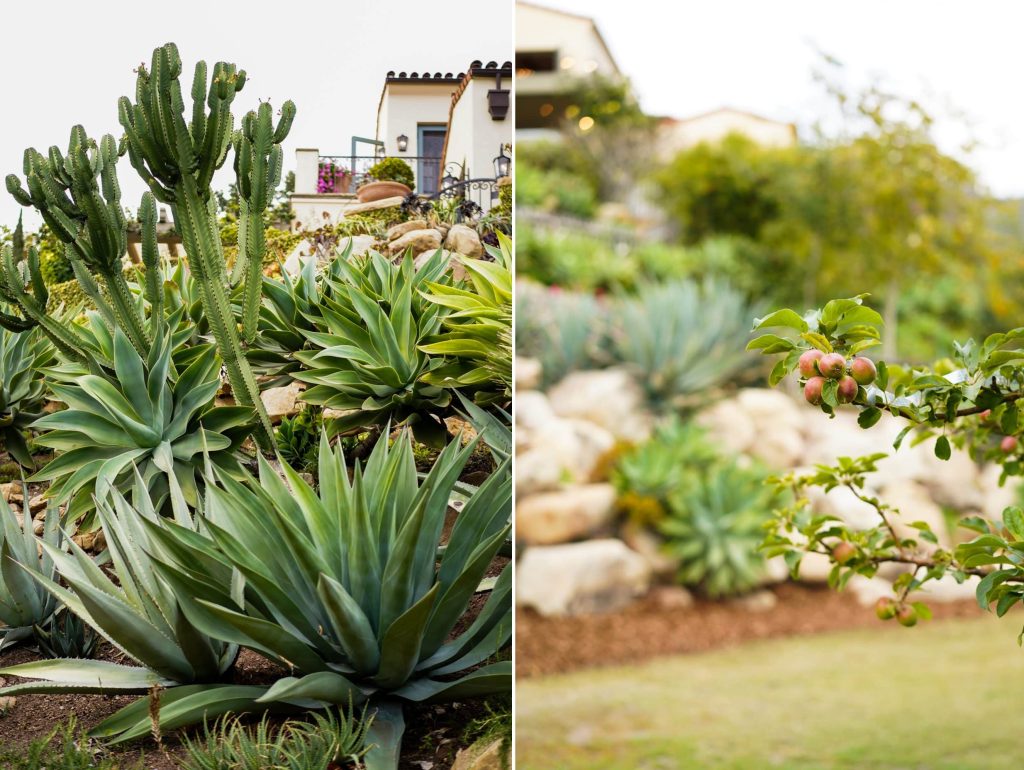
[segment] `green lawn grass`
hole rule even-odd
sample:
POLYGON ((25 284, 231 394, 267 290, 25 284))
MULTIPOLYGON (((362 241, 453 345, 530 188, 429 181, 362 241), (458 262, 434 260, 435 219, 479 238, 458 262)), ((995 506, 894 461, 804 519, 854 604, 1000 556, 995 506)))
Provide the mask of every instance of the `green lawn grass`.
POLYGON ((1015 642, 1021 618, 1015 614, 1000 621, 992 618, 926 623, 909 630, 888 625, 865 630, 755 643, 706 654, 653 660, 641 665, 588 671, 518 682, 516 698, 516 767, 524 769, 593 770, 765 770, 997 770, 1021 767, 1024 762, 1019 730, 1024 690, 1024 653, 1015 642))

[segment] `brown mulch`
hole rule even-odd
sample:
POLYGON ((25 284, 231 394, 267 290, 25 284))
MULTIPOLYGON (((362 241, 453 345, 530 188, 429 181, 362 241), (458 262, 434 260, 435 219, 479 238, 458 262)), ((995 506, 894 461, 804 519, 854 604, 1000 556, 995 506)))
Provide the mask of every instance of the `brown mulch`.
MULTIPOLYGON (((823 587, 784 582, 772 589, 779 600, 774 608, 758 613, 733 602, 713 602, 699 599, 687 608, 666 607, 655 593, 618 612, 559 618, 546 618, 531 610, 519 609, 516 616, 516 675, 522 678, 639 661, 659 656, 704 652, 756 640, 877 626, 881 625, 872 609, 860 606, 851 594, 835 592, 823 587)), ((936 620, 977 616, 982 612, 973 600, 930 605, 936 620)))

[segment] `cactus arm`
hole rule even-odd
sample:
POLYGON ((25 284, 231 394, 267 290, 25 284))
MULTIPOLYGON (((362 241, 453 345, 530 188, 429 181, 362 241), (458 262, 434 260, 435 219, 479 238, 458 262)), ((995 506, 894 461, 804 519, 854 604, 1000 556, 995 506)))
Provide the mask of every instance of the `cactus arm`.
POLYGON ((139 214, 141 226, 141 241, 142 260, 145 271, 145 297, 150 304, 151 322, 154 326, 154 338, 161 338, 163 331, 163 297, 162 276, 156 230, 157 215, 155 197, 151 192, 143 193, 139 214))

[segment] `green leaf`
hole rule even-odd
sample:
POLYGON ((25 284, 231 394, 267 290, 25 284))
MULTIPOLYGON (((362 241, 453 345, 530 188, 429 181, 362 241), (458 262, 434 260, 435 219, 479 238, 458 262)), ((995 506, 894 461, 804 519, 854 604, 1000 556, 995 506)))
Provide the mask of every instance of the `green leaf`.
POLYGON ((949 440, 945 435, 940 435, 937 440, 934 449, 935 456, 941 460, 948 461, 951 456, 951 448, 949 440))
POLYGON ((1020 541, 1024 540, 1024 510, 1017 506, 1012 506, 1005 508, 1002 515, 1003 523, 1006 528, 1013 536, 1016 541, 1020 541))
POLYGON ((760 319, 755 319, 754 325, 754 329, 768 328, 773 327, 783 327, 792 328, 800 332, 806 332, 809 328, 807 323, 799 314, 789 308, 776 311, 760 319))
POLYGON ((868 429, 878 423, 882 415, 882 411, 875 407, 867 407, 860 412, 857 422, 862 429, 868 429))

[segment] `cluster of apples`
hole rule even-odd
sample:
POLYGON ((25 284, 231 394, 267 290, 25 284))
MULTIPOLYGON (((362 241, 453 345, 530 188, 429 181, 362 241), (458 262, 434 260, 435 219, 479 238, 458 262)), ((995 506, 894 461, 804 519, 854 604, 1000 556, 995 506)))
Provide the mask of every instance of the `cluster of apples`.
POLYGON ((874 363, 866 357, 858 356, 849 361, 839 353, 826 353, 812 348, 801 355, 798 362, 799 371, 806 380, 804 387, 804 397, 810 404, 819 405, 823 402, 822 392, 827 380, 837 380, 836 399, 841 403, 851 403, 856 398, 859 386, 870 385, 878 375, 874 363))
POLYGON ((906 627, 911 627, 917 624, 918 618, 918 614, 914 607, 905 603, 887 597, 883 597, 877 600, 875 609, 877 617, 882 620, 889 620, 894 618, 902 625, 906 627))

